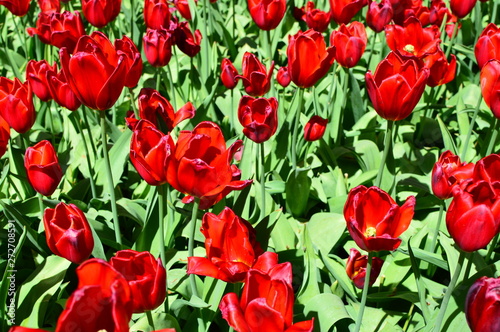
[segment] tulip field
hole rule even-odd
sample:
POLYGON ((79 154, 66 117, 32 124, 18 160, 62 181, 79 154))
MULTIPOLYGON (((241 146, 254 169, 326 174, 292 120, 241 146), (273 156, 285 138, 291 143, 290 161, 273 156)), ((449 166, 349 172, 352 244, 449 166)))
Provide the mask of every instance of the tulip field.
POLYGON ((500 124, 500 0, 0 0, 0 331, 11 332, 230 332, 357 332, 446 331, 500 332, 500 124))

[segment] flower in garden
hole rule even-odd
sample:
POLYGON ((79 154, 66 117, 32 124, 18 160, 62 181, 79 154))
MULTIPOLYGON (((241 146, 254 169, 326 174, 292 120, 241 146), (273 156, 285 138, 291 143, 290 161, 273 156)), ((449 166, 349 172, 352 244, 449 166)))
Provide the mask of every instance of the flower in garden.
MULTIPOLYGON (((188 0, 173 0, 173 2, 177 10, 181 15, 181 16, 187 20, 191 20, 193 18, 192 17, 189 5, 188 0)), ((197 0, 193 1, 197 4, 197 0)))
POLYGON ((447 61, 445 54, 440 48, 436 53, 431 54, 427 56, 423 59, 425 68, 429 68, 429 76, 426 84, 431 87, 433 87, 445 84, 451 81, 455 78, 457 64, 456 60, 456 56, 452 54, 450 62, 447 61))
POLYGON ((25 133, 32 127, 36 119, 36 115, 33 104, 33 94, 31 86, 28 81, 22 83, 17 77, 13 81, 4 77, 0 77, 0 114, 15 131, 19 133, 25 133))
POLYGON ((329 0, 331 8, 331 16, 334 21, 338 24, 345 24, 349 23, 352 19, 362 8, 368 4, 368 0, 329 0))
POLYGON ((342 23, 337 31, 332 31, 330 38, 330 44, 335 46, 335 58, 340 65, 347 68, 352 68, 358 63, 365 50, 367 42, 366 30, 363 24, 359 22, 352 22, 347 26, 342 23))
POLYGON ((264 98, 255 98, 248 96, 242 96, 238 108, 238 119, 243 127, 243 133, 254 142, 261 143, 268 140, 276 132, 278 124, 277 112, 278 106, 278 102, 276 98, 272 97, 268 99, 264 98))
POLYGON ((451 197, 453 188, 462 184, 464 180, 471 179, 474 171, 474 163, 469 163, 461 162, 459 157, 452 153, 451 151, 447 150, 441 154, 438 161, 434 165, 432 172, 432 190, 435 196, 441 199, 446 199, 451 197))
POLYGON ((413 13, 421 7, 422 3, 420 0, 390 0, 392 4, 393 10, 393 19, 394 23, 398 25, 403 26, 406 19, 408 18, 407 13, 413 13))
POLYGON ((349 192, 347 200, 344 207, 344 216, 347 223, 347 227, 351 236, 359 247, 366 251, 380 251, 385 250, 392 251, 398 248, 401 242, 400 236, 409 226, 414 214, 414 208, 416 201, 414 196, 409 196, 403 205, 399 206, 386 192, 377 187, 373 187, 367 188, 361 185, 353 189, 349 192))
POLYGON ((200 52, 201 47, 200 46, 202 38, 201 32, 197 29, 194 33, 191 30, 187 21, 178 24, 175 28, 174 32, 175 42, 178 48, 184 53, 190 57, 193 57, 200 52))
POLYGON ((169 3, 165 0, 144 0, 144 7, 143 11, 145 24, 147 28, 152 29, 168 28, 170 24, 170 20, 171 16, 169 7, 169 3))
POLYGON ((272 62, 268 72, 265 67, 258 59, 253 53, 245 52, 242 62, 242 75, 237 75, 235 79, 241 79, 243 83, 246 92, 250 95, 255 97, 264 95, 269 91, 271 83, 273 68, 274 70, 274 62, 272 62))
POLYGON ((313 1, 308 1, 305 7, 297 8, 299 19, 305 21, 309 29, 313 29, 319 32, 324 32, 328 28, 330 21, 330 11, 326 12, 319 9, 315 8, 315 5, 313 1))
POLYGON ((121 39, 117 39, 113 42, 116 50, 116 54, 119 56, 123 54, 126 56, 124 57, 128 71, 125 83, 124 84, 127 88, 132 88, 136 86, 142 74, 143 64, 142 60, 141 55, 137 47, 131 39, 124 35, 121 39))
POLYGON ((328 120, 314 114, 306 124, 304 128, 304 139, 307 141, 314 141, 318 140, 322 138, 325 132, 327 124, 328 124, 328 120))
POLYGON ((45 60, 38 61, 30 60, 27 65, 26 70, 26 80, 29 82, 34 93, 40 100, 44 101, 48 101, 52 99, 47 80, 47 72, 51 71, 52 72, 57 71, 57 67, 56 63, 52 66, 45 60))
POLYGON ((132 250, 120 250, 110 260, 111 266, 123 275, 128 282, 131 291, 134 313, 140 313, 154 309, 161 305, 165 299, 166 295, 166 271, 160 258, 155 259, 153 255, 147 251, 143 252, 139 252, 132 250))
POLYGON ((238 76, 238 72, 231 61, 229 59, 225 58, 224 58, 221 63, 221 80, 224 86, 229 89, 233 89, 237 84, 237 80, 236 77, 238 76))
POLYGON ((74 263, 79 264, 88 259, 94 247, 94 241, 91 229, 84 213, 74 204, 67 204, 60 202, 54 209, 50 208, 45 209, 43 216, 43 220, 47 242, 48 246, 53 253, 74 263))
POLYGON ((49 71, 47 73, 47 82, 48 86, 51 96, 57 104, 68 109, 69 110, 73 111, 77 109, 81 106, 81 102, 75 94, 67 82, 66 77, 61 69, 59 72, 49 71))
POLYGON ((474 180, 484 180, 492 184, 496 182, 500 181, 500 174, 498 171, 500 168, 500 154, 491 154, 481 159, 475 164, 474 169, 473 176, 474 180))
POLYGON ((381 32, 388 23, 392 20, 393 14, 393 8, 390 0, 382 0, 379 4, 375 1, 370 2, 366 17, 366 23, 373 31, 377 32, 381 32))
POLYGON ((260 29, 265 30, 271 30, 276 28, 284 17, 286 9, 286 0, 248 0, 248 8, 251 16, 253 20, 260 29))
POLYGON ((257 257, 264 252, 256 240, 255 229, 245 220, 236 215, 230 208, 226 207, 218 216, 212 213, 207 213, 203 216, 201 230, 205 238, 206 257, 188 257, 188 262, 187 273, 213 277, 228 282, 242 282, 245 278, 248 270, 255 264, 257 257))
POLYGON ((39 329, 35 328, 31 328, 18 326, 13 326, 7 331, 10 332, 46 332, 46 330, 39 329))
MULTIPOLYGON (((368 261, 367 255, 363 255, 357 250, 351 247, 350 252, 346 266, 346 272, 348 276, 353 282, 355 286, 359 289, 363 289, 366 275, 366 269, 368 261)), ((372 286, 378 277, 380 273, 383 264, 383 260, 377 257, 373 257, 372 260, 371 272, 370 277, 370 281, 369 285, 372 286)))
POLYGON ((68 49, 64 48, 60 50, 60 60, 62 68, 68 83, 75 94, 84 105, 95 110, 106 110, 112 107, 120 95, 123 88, 127 82, 130 66, 129 61, 125 53, 117 51, 106 36, 99 31, 95 31, 89 36, 85 35, 80 38, 75 49, 73 56, 70 56, 68 49))
POLYGON ((307 88, 312 86, 328 72, 332 65, 335 59, 335 46, 327 47, 322 34, 311 29, 305 32, 299 31, 297 34, 289 36, 289 44, 287 49, 288 65, 288 71, 293 82, 298 86, 302 88, 307 88))
POLYGON ((101 28, 105 26, 116 18, 120 12, 121 8, 121 0, 81 0, 82 4, 82 11, 85 17, 90 24, 98 28, 101 28))
POLYGON ((5 6, 13 15, 22 17, 23 16, 27 14, 29 10, 31 0, 0 0, 0 5, 5 6))
POLYGON ((171 58, 172 54, 172 46, 174 42, 174 36, 169 30, 163 29, 154 30, 149 28, 143 38, 143 42, 144 52, 149 63, 154 67, 161 67, 166 66, 169 62, 171 58))
POLYGON ((495 59, 491 59, 485 64, 481 70, 480 77, 480 82, 483 99, 490 108, 493 114, 496 118, 500 118, 500 61, 495 59))
POLYGON ((4 155, 7 150, 8 145, 10 137, 10 127, 8 123, 0 115, 0 158, 4 155))
POLYGON ((176 145, 174 154, 169 163, 167 174, 167 181, 177 190, 188 195, 183 199, 184 203, 192 202, 195 196, 200 199, 200 209, 207 209, 219 201, 233 190, 240 190, 251 184, 253 180, 240 180, 241 172, 235 165, 231 165, 232 157, 242 145, 241 139, 236 141, 227 149, 226 142, 219 127, 213 122, 205 121, 200 123, 191 131, 181 131, 176 145))
POLYGON ((472 331, 473 332, 495 332, 500 331, 500 278, 489 278, 483 276, 474 282, 467 294, 465 305, 465 313, 468 324, 472 331))
POLYGON ((291 80, 291 78, 288 71, 288 67, 280 67, 280 68, 277 73, 276 79, 279 84, 283 87, 285 88, 290 84, 291 80))
POLYGON ((37 0, 37 2, 42 12, 48 13, 55 12, 60 12, 61 7, 60 2, 59 0, 37 0))
POLYGON ((453 14, 460 18, 464 18, 466 16, 471 12, 475 5, 477 1, 478 0, 450 0, 450 8, 453 14))
POLYGON ((474 50, 476 59, 479 66, 481 69, 489 60, 494 59, 500 60, 500 30, 498 26, 491 22, 482 32, 475 46, 474 50))
POLYGON ((413 59, 409 59, 405 60, 396 53, 391 52, 377 67, 373 76, 370 70, 365 75, 368 94, 377 113, 385 119, 396 121, 404 119, 411 113, 418 102, 424 91, 429 74, 429 68, 421 68, 419 64, 413 59))
POLYGON ((25 154, 24 163, 28 179, 32 187, 39 193, 45 196, 50 196, 58 186, 63 174, 54 148, 50 142, 46 140, 43 140, 32 147, 28 147, 25 154))

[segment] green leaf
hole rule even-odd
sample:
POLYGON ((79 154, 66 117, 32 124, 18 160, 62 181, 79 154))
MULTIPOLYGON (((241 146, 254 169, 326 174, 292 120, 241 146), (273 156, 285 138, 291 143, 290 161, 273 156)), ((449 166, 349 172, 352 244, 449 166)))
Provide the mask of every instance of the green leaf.
POLYGON ((329 331, 332 326, 338 321, 345 318, 350 318, 348 313, 341 298, 333 294, 323 293, 315 296, 305 304, 304 313, 309 319, 315 316, 315 331, 329 331))
POLYGON ((307 225, 313 244, 321 251, 329 254, 343 235, 346 228, 346 223, 343 215, 335 213, 316 213, 311 218, 307 225))
POLYGON ((449 150, 455 154, 457 154, 457 149, 450 133, 448 130, 446 125, 438 115, 437 118, 443 139, 444 145, 446 150, 449 150))
POLYGON ((287 210, 291 212, 293 216, 298 217, 303 215, 306 211, 308 200, 312 182, 308 175, 308 170, 300 170, 294 171, 293 169, 290 173, 286 183, 286 198, 287 210))
POLYGON ((182 331, 176 318, 168 314, 164 313, 152 313, 152 317, 154 328, 150 324, 146 314, 143 314, 141 318, 133 325, 130 327, 130 331, 135 332, 151 332, 167 328, 174 328, 178 332, 182 331))

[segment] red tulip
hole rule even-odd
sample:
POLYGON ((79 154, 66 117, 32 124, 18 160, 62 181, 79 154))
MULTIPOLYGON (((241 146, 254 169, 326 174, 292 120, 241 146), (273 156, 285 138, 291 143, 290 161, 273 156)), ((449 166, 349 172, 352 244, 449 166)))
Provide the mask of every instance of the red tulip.
POLYGON ((173 34, 169 31, 165 29, 160 29, 156 30, 148 29, 146 33, 143 38, 144 52, 149 63, 154 67, 161 67, 166 66, 169 62, 171 58, 172 52, 172 45, 174 42, 174 38, 173 34))
POLYGON ((62 71, 56 72, 51 71, 47 72, 47 80, 48 86, 51 96, 57 104, 66 108, 72 111, 78 109, 81 105, 81 103, 67 82, 64 73, 62 71))
POLYGON ((359 247, 366 251, 378 251, 387 250, 392 251, 398 248, 401 242, 400 235, 408 228, 413 216, 415 203, 416 201, 414 196, 409 196, 405 202, 401 207, 384 191, 377 187, 366 188, 365 186, 358 186, 350 191, 344 208, 344 216, 346 220, 348 229, 351 236, 359 247))
MULTIPOLYGON (((140 53, 137 47, 131 39, 126 36, 123 36, 122 39, 115 39, 114 45, 116 50, 116 54, 119 56, 123 54, 126 57, 124 57, 127 69, 127 76, 124 85, 129 88, 132 88, 136 86, 142 74, 143 64, 140 53)), ((110 53, 114 53, 112 49, 110 53)))
POLYGON ((405 15, 408 13, 413 13, 419 9, 422 5, 422 0, 390 0, 392 4, 393 10, 393 19, 394 23, 398 25, 403 26, 405 21, 409 16, 405 15))
POLYGON ((290 84, 291 80, 291 78, 288 71, 288 67, 280 67, 280 68, 277 73, 276 79, 279 84, 283 87, 285 88, 290 84))
POLYGON ((236 76, 236 79, 241 79, 245 88, 246 93, 250 95, 255 97, 264 95, 269 91, 271 83, 273 68, 274 70, 274 62, 272 62, 269 71, 267 72, 265 67, 258 59, 253 53, 245 52, 242 62, 242 75, 236 76))
POLYGON ((468 324, 472 331, 473 332, 495 332, 500 331, 500 278, 493 278, 481 277, 472 285, 468 292, 465 304, 465 312, 468 324))
POLYGON ((26 70, 26 79, 30 84, 35 94, 40 100, 44 101, 48 101, 52 99, 47 80, 47 72, 57 72, 57 67, 56 63, 52 66, 45 60, 38 61, 30 60, 27 65, 26 70))
POLYGON ((286 0, 248 0, 248 7, 251 16, 254 21, 259 28, 266 31, 274 29, 277 27, 283 18, 286 10, 286 0))
POLYGON ((129 284, 132 296, 133 308, 133 313, 140 313, 154 309, 161 305, 165 299, 166 295, 166 271, 160 258, 156 259, 150 252, 139 252, 132 250, 120 250, 110 260, 110 265, 123 275, 129 284))
MULTIPOLYGON (((359 289, 363 289, 366 276, 366 271, 368 260, 367 255, 363 255, 357 250, 351 247, 346 267, 346 272, 348 276, 353 282, 355 286, 359 289)), ((370 275, 370 280, 369 285, 372 286, 375 282, 379 275, 383 264, 383 260, 377 257, 373 257, 370 275)))
POLYGON ((436 53, 428 55, 424 59, 424 66, 429 69, 429 76, 426 84, 431 87, 442 85, 451 82, 455 77, 457 64, 456 61, 456 56, 452 54, 450 63, 447 60, 445 54, 442 50, 438 50, 436 53))
POLYGON ((420 68, 419 64, 413 59, 405 60, 392 51, 377 67, 374 76, 369 70, 365 75, 368 94, 373 105, 378 114, 385 119, 397 121, 406 118, 414 109, 424 91, 429 72, 429 68, 420 68))
POLYGON ((10 127, 8 123, 0 115, 0 157, 2 157, 5 153, 7 149, 10 137, 10 127))
POLYGON ((481 89, 483 98, 486 103, 490 108, 496 118, 500 118, 500 60, 492 59, 485 64, 481 70, 480 77, 481 89))
POLYGON ((169 3, 165 0, 144 0, 144 9, 143 11, 145 24, 147 28, 151 29, 155 29, 168 28, 170 24, 170 20, 171 16, 169 7, 169 3))
POLYGON ((0 114, 14 130, 20 133, 25 133, 32 127, 36 119, 36 115, 33 104, 33 94, 32 89, 28 81, 23 83, 18 79, 16 78, 12 81, 4 77, 0 77, 0 114))
POLYGON ((187 21, 178 24, 174 30, 175 42, 178 48, 184 53, 190 57, 193 57, 200 52, 200 46, 202 38, 201 32, 197 29, 193 34, 191 30, 187 21))
POLYGON ((302 88, 307 88, 312 86, 326 74, 334 62, 335 52, 335 46, 327 48, 322 34, 313 30, 309 30, 305 32, 300 31, 295 35, 289 35, 289 44, 287 49, 288 65, 288 71, 293 82, 298 86, 302 88))
POLYGON ((477 1, 478 0, 450 0, 450 8, 453 14, 460 18, 464 18, 466 16, 471 12, 475 5, 477 1))
POLYGON ((240 190, 251 184, 253 180, 239 180, 241 172, 235 165, 231 165, 231 160, 236 152, 242 145, 241 139, 236 141, 227 149, 226 142, 219 127, 215 123, 206 121, 197 125, 193 131, 181 131, 176 145, 174 154, 168 165, 167 180, 176 190, 189 195, 183 199, 184 203, 192 202, 195 196, 200 199, 200 209, 207 209, 219 201, 233 190, 240 190))
POLYGON ((311 118, 307 123, 304 128, 304 139, 307 141, 314 141, 318 140, 322 138, 325 132, 328 121, 328 120, 316 115, 315 115, 311 117, 311 118))
POLYGON ((46 236, 48 246, 53 253, 74 263, 79 264, 88 259, 91 254, 94 247, 94 241, 91 229, 84 213, 74 204, 66 204, 61 202, 53 209, 49 208, 45 209, 43 216, 43 220, 46 236))
POLYGON ((278 124, 277 112, 278 106, 278 102, 276 98, 272 97, 268 99, 264 98, 255 98, 248 96, 243 96, 240 100, 238 111, 238 119, 243 127, 243 133, 254 142, 261 143, 268 140, 276 132, 278 124))
POLYGON ((120 272, 116 270, 104 260, 95 258, 86 261, 77 268, 76 271, 79 280, 78 287, 71 295, 66 303, 65 308, 59 317, 56 328, 56 332, 78 331, 96 331, 129 332, 129 322, 132 316, 132 310, 133 296, 129 285, 127 281, 120 272))
POLYGON ((37 0, 39 6, 42 12, 49 13, 56 12, 60 12, 61 7, 60 2, 59 0, 37 0))
POLYGON ((116 18, 120 12, 121 8, 121 0, 82 0, 82 10, 85 17, 90 24, 98 28, 101 28, 105 26, 116 18))
POLYGON ((43 140, 32 147, 27 147, 25 155, 24 164, 29 182, 36 191, 45 196, 50 196, 58 186, 63 174, 55 151, 51 143, 47 140, 43 140))
POLYGON ((155 186, 163 184, 167 182, 167 169, 168 161, 173 153, 174 143, 170 135, 166 135, 159 131, 152 123, 147 120, 140 120, 134 127, 133 133, 130 145, 130 158, 134 166, 143 179, 149 184, 155 186))
POLYGON ((338 24, 345 24, 349 23, 352 19, 364 6, 368 4, 368 0, 329 0, 331 7, 331 16, 334 21, 338 24))
POLYGON ((500 60, 500 28, 495 25, 494 23, 490 23, 483 31, 480 36, 475 46, 475 56, 478 64, 481 69, 489 60, 493 59, 500 60))
POLYGON ((363 24, 359 22, 352 22, 348 27, 342 24, 337 31, 333 31, 330 37, 330 44, 335 46, 336 53, 335 57, 340 65, 347 68, 351 68, 355 66, 361 58, 365 50, 367 42, 366 30, 363 24))
POLYGON ((31 328, 18 326, 13 326, 7 331, 10 332, 48 332, 45 330, 35 328, 31 328))
POLYGON ((31 0, 0 0, 0 5, 5 6, 13 15, 22 17, 23 16, 27 14, 29 10, 31 0))
POLYGON ((484 180, 488 182, 493 185, 496 182, 500 181, 500 174, 498 171, 500 168, 500 155, 496 154, 491 154, 481 159, 475 164, 474 169, 473 176, 474 180, 484 180))
POLYGON ((95 110, 106 110, 112 107, 120 95, 123 88, 127 82, 129 67, 127 55, 122 52, 118 52, 105 35, 99 31, 95 31, 89 36, 82 36, 79 40, 72 57, 66 48, 60 49, 60 59, 62 68, 68 83, 75 94, 84 105, 95 110))
POLYGON ((330 12, 326 12, 315 8, 315 3, 309 0, 306 4, 305 8, 298 9, 299 15, 299 19, 305 21, 309 29, 313 29, 319 32, 324 32, 328 28, 330 21, 330 12))
MULTIPOLYGON (((192 17, 189 5, 188 0, 175 0, 173 1, 176 8, 181 15, 181 16, 187 20, 191 20, 193 18, 192 17)), ((195 4, 197 3, 197 0, 194 0, 195 4)))
POLYGON ((221 80, 224 86, 229 89, 233 89, 236 85, 237 81, 236 77, 238 76, 238 72, 230 60, 226 58, 224 58, 221 63, 221 80))
POLYGON ((379 3, 373 1, 370 3, 366 18, 366 23, 373 31, 377 32, 381 32, 388 23, 392 20, 393 14, 393 8, 390 0, 383 0, 379 3))
POLYGON ((447 7, 445 2, 442 0, 432 0, 429 9, 429 24, 440 26, 445 18, 446 16, 448 20, 451 20, 452 16, 452 14, 447 7))
POLYGON ((205 246, 207 258, 201 257, 188 257, 188 264, 187 273, 213 277, 228 282, 241 282, 246 278, 247 271, 255 264, 257 257, 264 252, 256 240, 255 229, 245 220, 236 215, 230 208, 227 207, 218 215, 207 213, 203 216, 202 222, 201 231, 205 237, 205 246))
POLYGON ((464 181, 472 178, 474 170, 474 163, 461 163, 460 158, 448 150, 441 154, 438 161, 435 164, 432 171, 432 188, 434 195, 440 199, 446 199, 452 197, 452 191, 455 186, 460 186, 464 181))

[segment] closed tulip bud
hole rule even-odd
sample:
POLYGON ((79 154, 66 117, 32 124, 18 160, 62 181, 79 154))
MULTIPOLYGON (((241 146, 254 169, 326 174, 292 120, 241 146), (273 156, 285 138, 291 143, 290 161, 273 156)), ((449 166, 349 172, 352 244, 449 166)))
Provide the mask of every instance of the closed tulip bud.
POLYGON ((372 1, 369 6, 367 13, 366 19, 366 23, 373 31, 377 32, 381 32, 388 23, 392 20, 393 14, 393 8, 390 0, 383 0, 379 3, 375 2, 377 1, 372 1))
POLYGON ((330 36, 330 44, 335 46, 336 53, 335 58, 340 65, 347 68, 351 68, 355 66, 361 58, 365 50, 367 42, 366 30, 363 24, 359 22, 353 22, 347 26, 342 23, 337 32, 334 30, 330 36))
POLYGON ((477 0, 450 0, 450 8, 453 14, 455 15, 459 18, 463 18, 469 14, 472 10, 476 4, 477 0))
POLYGON ((238 72, 230 60, 226 58, 224 58, 221 63, 221 80, 224 86, 229 89, 233 89, 236 85, 237 81, 236 77, 238 76, 238 72))
POLYGON ((279 84, 283 87, 285 88, 290 84, 291 80, 291 78, 288 71, 288 67, 280 67, 280 68, 277 73, 276 79, 279 84))
POLYGON ((500 28, 495 25, 494 23, 490 23, 483 31, 480 36, 475 46, 474 50, 476 59, 479 67, 481 68, 491 59, 495 59, 500 60, 500 28))
POLYGON ((124 85, 129 88, 132 88, 136 86, 142 74, 143 64, 140 52, 139 52, 137 47, 131 39, 124 35, 122 39, 116 39, 114 43, 115 49, 118 56, 123 54, 127 68, 127 76, 124 85))
POLYGON ((14 130, 20 133, 25 133, 32 127, 36 119, 36 115, 33 104, 33 94, 31 86, 28 81, 22 84, 19 79, 15 78, 13 81, 4 77, 0 77, 0 114, 14 130))
POLYGON ((43 140, 32 147, 27 147, 25 157, 24 164, 29 182, 37 192, 45 196, 50 196, 58 186, 63 174, 55 151, 51 143, 47 140, 43 140))
POLYGON ((329 0, 331 7, 331 16, 334 21, 338 24, 348 24, 352 19, 362 8, 368 4, 368 0, 329 0))
POLYGON ((27 14, 29 10, 31 0, 0 0, 0 5, 5 6, 13 15, 21 17, 27 14))
POLYGON ((84 214, 76 205, 70 204, 68 205, 61 202, 54 209, 48 208, 44 211, 43 219, 47 242, 47 244, 53 253, 74 263, 79 264, 89 258, 94 246, 94 241, 91 229, 87 220, 84 214))
POLYGON ((267 93, 270 89, 273 69, 274 69, 274 62, 272 62, 269 71, 267 72, 265 67, 258 59, 254 54, 247 52, 243 55, 242 68, 242 74, 235 77, 241 79, 245 88, 245 92, 252 96, 256 97, 261 96, 267 93))
POLYGON ((166 66, 169 62, 171 58, 172 54, 172 46, 174 42, 174 38, 173 34, 169 31, 165 29, 161 29, 157 30, 148 29, 146 33, 143 38, 143 42, 144 52, 149 63, 154 67, 161 67, 166 66))
POLYGON ((3 117, 0 116, 0 158, 4 155, 7 150, 8 145, 10 137, 10 127, 3 117))
POLYGON ((464 181, 472 178, 474 170, 474 163, 462 163, 459 157, 453 154, 451 151, 447 150, 439 156, 439 160, 435 164, 432 171, 432 189, 435 196, 441 199, 446 199, 452 197, 452 191, 455 186, 459 186, 464 183, 464 181))
POLYGON ((55 12, 59 12, 61 8, 59 0, 37 0, 37 2, 42 12, 49 13, 55 12))
POLYGON ((480 82, 482 95, 486 103, 490 108, 493 114, 496 118, 500 118, 500 60, 492 59, 485 64, 481 70, 480 77, 480 82))
MULTIPOLYGON (((351 247, 350 252, 346 266, 346 272, 348 276, 353 282, 355 286, 359 289, 363 289, 365 281, 366 275, 366 271, 368 260, 367 255, 363 255, 357 250, 351 247)), ((372 262, 369 285, 372 286, 375 282, 379 275, 383 264, 383 260, 377 257, 373 257, 372 262)))
POLYGON ((193 57, 200 52, 201 47, 200 46, 202 38, 201 32, 197 29, 193 34, 189 26, 188 22, 185 21, 178 24, 174 30, 175 42, 178 48, 184 53, 190 57, 193 57))
POLYGON ((278 102, 276 98, 272 97, 268 99, 264 98, 255 98, 248 96, 243 96, 240 100, 238 111, 238 118, 243 128, 243 134, 256 143, 261 143, 267 141, 276 132, 278 124, 277 112, 278 106, 278 102))
POLYGON ((495 332, 500 331, 500 278, 494 278, 482 277, 477 280, 474 283, 470 288, 467 295, 465 305, 465 313, 468 325, 471 328, 472 332, 495 332))
POLYGON ((254 21, 259 28, 266 31, 274 29, 279 25, 285 14, 286 8, 286 0, 248 0, 248 8, 251 16, 254 21))
POLYGON ((318 140, 322 138, 325 132, 328 121, 328 120, 316 115, 315 115, 311 117, 311 118, 306 124, 304 128, 304 139, 307 141, 314 141, 318 140))
POLYGON ((144 0, 144 9, 143 11, 145 24, 147 28, 152 29, 168 28, 169 27, 171 15, 169 7, 169 3, 165 0, 144 0))
POLYGON ((29 82, 35 94, 40 100, 44 101, 48 101, 52 99, 50 91, 47 80, 47 72, 57 72, 57 67, 56 63, 52 66, 45 60, 38 61, 30 60, 27 65, 26 70, 26 78, 29 82))
POLYGON ((90 24, 98 28, 101 28, 105 26, 116 18, 120 12, 121 8, 121 0, 82 0, 82 11, 85 17, 90 24))
POLYGON ((73 111, 77 109, 81 106, 81 103, 67 82, 64 74, 62 70, 58 72, 47 72, 47 81, 49 89, 51 96, 57 104, 68 109, 69 110, 73 111))

